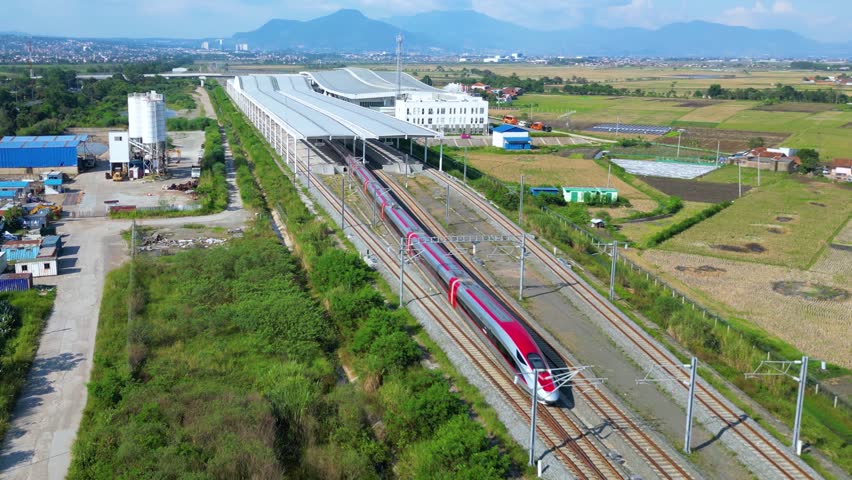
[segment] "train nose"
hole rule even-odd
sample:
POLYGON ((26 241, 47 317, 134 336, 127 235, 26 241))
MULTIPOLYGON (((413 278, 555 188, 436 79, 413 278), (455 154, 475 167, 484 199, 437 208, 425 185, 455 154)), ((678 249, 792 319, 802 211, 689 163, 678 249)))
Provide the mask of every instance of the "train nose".
POLYGON ((537 393, 537 397, 540 402, 550 405, 556 404, 559 400, 559 394, 558 390, 547 391, 543 389, 539 389, 537 393))

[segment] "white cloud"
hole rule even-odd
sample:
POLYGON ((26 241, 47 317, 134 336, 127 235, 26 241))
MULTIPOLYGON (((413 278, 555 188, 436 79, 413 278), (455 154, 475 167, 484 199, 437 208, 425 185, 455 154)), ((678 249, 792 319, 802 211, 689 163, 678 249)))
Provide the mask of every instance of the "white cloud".
POLYGON ((652 0, 631 0, 628 4, 608 7, 606 13, 608 20, 615 20, 625 25, 646 28, 653 28, 657 26, 654 16, 654 6, 652 0))
POLYGON ((764 23, 766 19, 776 22, 780 20, 780 17, 789 16, 796 13, 793 6, 792 2, 788 0, 776 0, 769 7, 759 0, 751 7, 743 6, 738 6, 725 10, 722 15, 718 20, 722 23, 730 25, 745 26, 753 26, 764 23))

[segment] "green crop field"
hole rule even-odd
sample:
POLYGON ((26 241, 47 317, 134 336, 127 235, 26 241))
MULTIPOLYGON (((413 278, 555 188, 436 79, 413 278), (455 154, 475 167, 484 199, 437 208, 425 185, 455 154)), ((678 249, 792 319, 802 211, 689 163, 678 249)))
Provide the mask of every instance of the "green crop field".
POLYGON ((849 220, 850 212, 848 208, 852 190, 845 186, 790 177, 786 179, 780 179, 750 192, 727 209, 664 243, 661 248, 688 253, 808 269, 837 230, 849 220))
POLYGON ((656 233, 672 225, 696 214, 711 205, 709 203, 685 201, 682 209, 673 216, 656 220, 632 223, 623 223, 619 224, 619 232, 630 240, 638 244, 642 244, 656 233))
POLYGON ((829 104, 787 103, 766 106, 759 102, 741 101, 714 101, 658 98, 554 95, 529 94, 517 99, 512 110, 493 110, 492 114, 512 113, 544 120, 559 128, 565 126, 564 113, 572 111, 571 124, 572 129, 582 129, 598 123, 612 122, 661 125, 686 128, 688 138, 690 127, 703 127, 711 130, 699 132, 705 143, 715 145, 712 136, 713 129, 719 130, 719 138, 732 151, 746 148, 750 139, 763 133, 766 138, 782 139, 778 144, 795 148, 813 148, 819 151, 823 160, 827 162, 834 158, 852 156, 852 109, 829 104), (736 131, 748 132, 737 136, 736 131))

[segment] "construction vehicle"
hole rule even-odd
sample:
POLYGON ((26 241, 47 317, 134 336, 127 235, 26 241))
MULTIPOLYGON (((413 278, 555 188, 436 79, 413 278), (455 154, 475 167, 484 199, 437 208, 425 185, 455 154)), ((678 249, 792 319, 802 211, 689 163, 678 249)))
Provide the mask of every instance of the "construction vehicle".
POLYGON ((124 181, 127 177, 128 172, 126 167, 122 167, 121 169, 115 169, 112 174, 112 180, 115 181, 124 181))
POLYGON ((547 132, 551 132, 552 131, 552 127, 551 126, 539 121, 535 121, 537 122, 533 122, 530 126, 531 129, 541 131, 547 132))
POLYGON ((518 124, 518 120, 515 116, 509 115, 504 115, 502 119, 502 122, 506 124, 516 125, 518 124))
POLYGON ((49 210, 50 214, 50 218, 55 220, 60 218, 62 214, 62 207, 59 205, 52 205, 39 203, 29 210, 28 215, 34 215, 38 213, 43 210, 49 210))

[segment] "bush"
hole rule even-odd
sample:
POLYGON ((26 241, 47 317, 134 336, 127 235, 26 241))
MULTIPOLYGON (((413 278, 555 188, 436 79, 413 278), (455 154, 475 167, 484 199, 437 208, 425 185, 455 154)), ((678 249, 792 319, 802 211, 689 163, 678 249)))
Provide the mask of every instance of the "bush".
POLYGON ((508 474, 509 463, 496 446, 491 446, 491 441, 479 424, 465 416, 455 416, 443 425, 436 433, 433 438, 416 444, 401 461, 400 470, 401 477, 405 478, 429 480, 434 479, 466 479, 475 480, 503 478, 508 474))
MULTIPOLYGON (((646 241, 645 246, 649 248, 654 247, 704 220, 713 216, 726 208, 732 204, 731 202, 723 202, 707 208, 690 217, 671 225, 664 229, 657 232, 650 238, 646 241)), ((671 197, 679 201, 680 199, 676 197, 671 197)))

